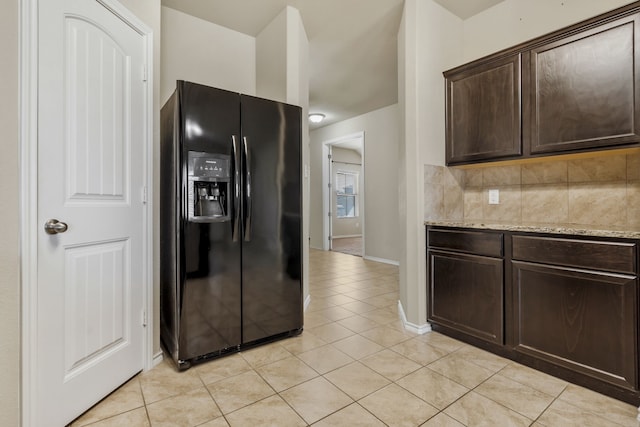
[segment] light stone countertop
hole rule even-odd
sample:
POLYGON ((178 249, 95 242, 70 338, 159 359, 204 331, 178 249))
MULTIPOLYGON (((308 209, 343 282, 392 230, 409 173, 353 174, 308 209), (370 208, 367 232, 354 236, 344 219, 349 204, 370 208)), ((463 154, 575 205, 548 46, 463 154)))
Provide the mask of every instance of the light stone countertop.
POLYGON ((546 233, 551 234, 578 235, 586 236, 619 238, 640 239, 640 229, 633 229, 617 227, 593 226, 587 226, 579 224, 526 224, 504 223, 474 222, 449 221, 443 220, 441 221, 425 221, 424 224, 428 226, 435 226, 465 228, 518 232, 546 233))

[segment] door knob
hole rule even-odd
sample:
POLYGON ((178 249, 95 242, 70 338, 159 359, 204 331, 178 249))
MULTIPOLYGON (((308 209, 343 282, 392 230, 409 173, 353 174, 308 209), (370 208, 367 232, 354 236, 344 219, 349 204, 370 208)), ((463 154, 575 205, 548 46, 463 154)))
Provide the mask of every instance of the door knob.
POLYGON ((45 223, 44 227, 45 233, 54 235, 52 234, 64 233, 68 228, 67 224, 63 222, 61 222, 56 219, 50 219, 45 223))

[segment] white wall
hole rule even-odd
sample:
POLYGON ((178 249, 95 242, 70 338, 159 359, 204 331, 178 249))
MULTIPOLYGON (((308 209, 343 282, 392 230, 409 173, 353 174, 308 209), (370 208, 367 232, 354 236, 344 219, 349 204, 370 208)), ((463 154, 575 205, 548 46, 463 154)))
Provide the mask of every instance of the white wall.
POLYGON ((559 29, 627 4, 632 3, 628 0, 565 0, 561 1, 551 0, 506 0, 479 14, 464 21, 464 50, 461 64, 559 29))
MULTIPOLYGON (((153 30, 153 35, 153 161, 153 201, 159 201, 159 184, 160 146, 159 142, 160 128, 160 115, 161 45, 161 0, 119 0, 122 4, 153 30)), ((159 210, 154 208, 153 217, 154 242, 153 247, 153 308, 154 312, 153 321, 154 334, 153 341, 153 352, 157 355, 160 351, 160 317, 159 313, 160 301, 159 288, 159 210)))
MULTIPOLYGON (((357 199, 358 204, 357 211, 358 215, 353 218, 348 217, 342 218, 338 218, 335 208, 337 200, 336 188, 334 184, 331 196, 332 202, 332 237, 337 238, 344 236, 356 236, 362 234, 362 218, 364 205, 362 197, 358 196, 357 199)), ((360 155, 357 151, 333 146, 332 149, 333 175, 332 180, 335 184, 335 175, 337 171, 353 172, 358 175, 358 193, 364 190, 364 178, 361 165, 362 159, 360 155)))
POLYGON ((309 44, 305 29, 299 11, 291 6, 287 6, 273 19, 257 37, 256 48, 256 65, 257 95, 263 97, 299 106, 302 108, 302 161, 303 178, 302 221, 303 297, 306 301, 309 294, 308 266, 309 248, 307 243, 309 239, 309 180, 306 172, 309 162, 309 131, 307 118, 309 109, 309 81, 308 66, 309 44))
POLYGON ((0 66, 0 100, 0 131, 2 135, 2 147, 3 153, 0 157, 0 195, 2 202, 0 213, 0 220, 3 225, 3 235, 0 241, 0 400, 0 426, 18 426, 20 422, 20 332, 20 259, 19 228, 20 223, 19 188, 19 119, 18 39, 19 29, 18 0, 4 2, 0 19, 0 52, 4 53, 0 66))
POLYGON ((287 86, 287 72, 286 68, 287 62, 287 8, 284 8, 256 37, 256 92, 257 96, 282 102, 286 102, 287 86))
POLYGON ((174 90, 176 80, 185 80, 251 95, 256 95, 256 47, 255 38, 226 28, 167 7, 162 6, 162 42, 160 104, 163 105, 174 90))
POLYGON ((302 157, 303 191, 302 209, 303 215, 302 249, 303 261, 303 296, 306 302, 309 295, 309 202, 310 198, 309 161, 310 143, 309 126, 307 118, 309 113, 309 43, 305 28, 299 11, 291 7, 287 7, 289 18, 287 24, 289 37, 287 39, 287 49, 289 53, 289 59, 287 63, 287 102, 296 104, 302 107, 302 157))
POLYGON ((445 87, 442 72, 459 63, 462 56, 463 41, 462 36, 463 21, 433 1, 418 1, 417 50, 417 59, 418 79, 417 83, 418 107, 418 116, 416 122, 418 137, 420 144, 421 161, 420 165, 427 164, 444 165, 445 157, 445 87))
MULTIPOLYGON (((417 141, 413 132, 416 126, 409 126, 410 115, 415 112, 415 95, 408 91, 408 87, 415 88, 415 45, 417 44, 416 23, 410 14, 415 11, 416 3, 405 1, 397 38, 398 49, 398 99, 399 133, 400 139, 398 148, 399 220, 399 302, 405 306, 408 299, 407 275, 409 270, 406 262, 408 254, 412 249, 406 235, 407 223, 407 204, 408 192, 407 188, 408 174, 406 167, 406 157, 405 153, 407 141, 417 141)), ((418 275, 416 270, 413 274, 418 275)))
POLYGON ((364 167, 365 191, 364 195, 365 211, 364 231, 365 239, 365 256, 397 262, 400 248, 398 207, 398 148, 400 140, 400 128, 398 112, 398 105, 394 104, 350 119, 311 131, 310 160, 311 171, 310 190, 310 229, 311 247, 323 248, 322 169, 322 148, 323 142, 358 132, 364 131, 364 167))
POLYGON ((287 39, 287 49, 289 53, 287 64, 287 102, 296 104, 302 107, 302 146, 303 192, 302 208, 303 214, 302 248, 303 256, 303 296, 306 302, 309 295, 309 212, 310 194, 309 163, 310 143, 309 126, 307 118, 309 113, 309 43, 305 28, 299 11, 291 7, 287 7, 288 14, 287 31, 289 35, 287 39))
POLYGON ((425 243, 423 219, 424 194, 423 167, 425 163, 444 165, 444 85, 442 71, 459 61, 462 51, 462 21, 431 0, 406 0, 398 39, 399 47, 399 99, 401 103, 401 122, 403 137, 400 153, 401 228, 400 299, 407 320, 412 327, 421 328, 426 327, 426 294, 425 243))

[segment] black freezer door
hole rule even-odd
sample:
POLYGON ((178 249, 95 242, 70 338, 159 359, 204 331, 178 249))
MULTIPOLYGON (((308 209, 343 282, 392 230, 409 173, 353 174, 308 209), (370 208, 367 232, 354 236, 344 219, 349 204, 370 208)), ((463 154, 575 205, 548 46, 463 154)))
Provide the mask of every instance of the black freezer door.
POLYGON ((180 360, 186 360, 236 347, 241 344, 241 243, 239 228, 234 241, 234 227, 239 226, 240 214, 240 204, 235 204, 234 191, 237 182, 239 191, 241 183, 235 179, 235 163, 238 158, 240 119, 239 94, 188 82, 178 82, 180 101, 180 118, 182 138, 181 164, 181 208, 180 221, 182 225, 180 263, 183 267, 181 292, 179 354, 180 360), (229 156, 232 176, 229 206, 231 215, 225 220, 213 222, 194 222, 189 219, 187 213, 187 172, 189 152, 205 153, 229 156))
POLYGON ((243 161, 243 240, 242 255, 243 343, 249 343, 276 335, 301 329, 303 324, 301 270, 301 111, 299 107, 245 95, 241 95, 241 114, 243 161))
MULTIPOLYGON (((240 217, 235 200, 230 200, 231 216, 227 221, 198 223, 188 220, 186 212, 182 213, 184 228, 182 241, 184 257, 181 261, 184 266, 184 286, 182 290, 182 309, 180 315, 180 359, 189 359, 235 347, 241 344, 241 246, 239 234, 234 242, 233 234, 236 218, 240 217)), ((186 183, 188 151, 225 155, 230 157, 232 165, 237 157, 234 153, 234 138, 238 149, 240 122, 239 94, 193 83, 181 82, 181 112, 183 128, 182 165, 182 176, 186 183)), ((182 201, 183 209, 187 209, 186 202, 187 196, 183 185, 182 201)), ((237 184, 234 179, 232 189, 237 184)), ((232 176, 236 175, 233 166, 232 176)))

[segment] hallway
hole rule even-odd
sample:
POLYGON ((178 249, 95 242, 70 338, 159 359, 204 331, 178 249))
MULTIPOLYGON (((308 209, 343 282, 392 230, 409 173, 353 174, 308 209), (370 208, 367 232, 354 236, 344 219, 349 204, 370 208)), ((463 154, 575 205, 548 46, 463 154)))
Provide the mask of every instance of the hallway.
POLYGON ((363 255, 363 244, 362 237, 349 237, 347 238, 333 238, 331 244, 332 242, 332 251, 362 257, 363 255))

